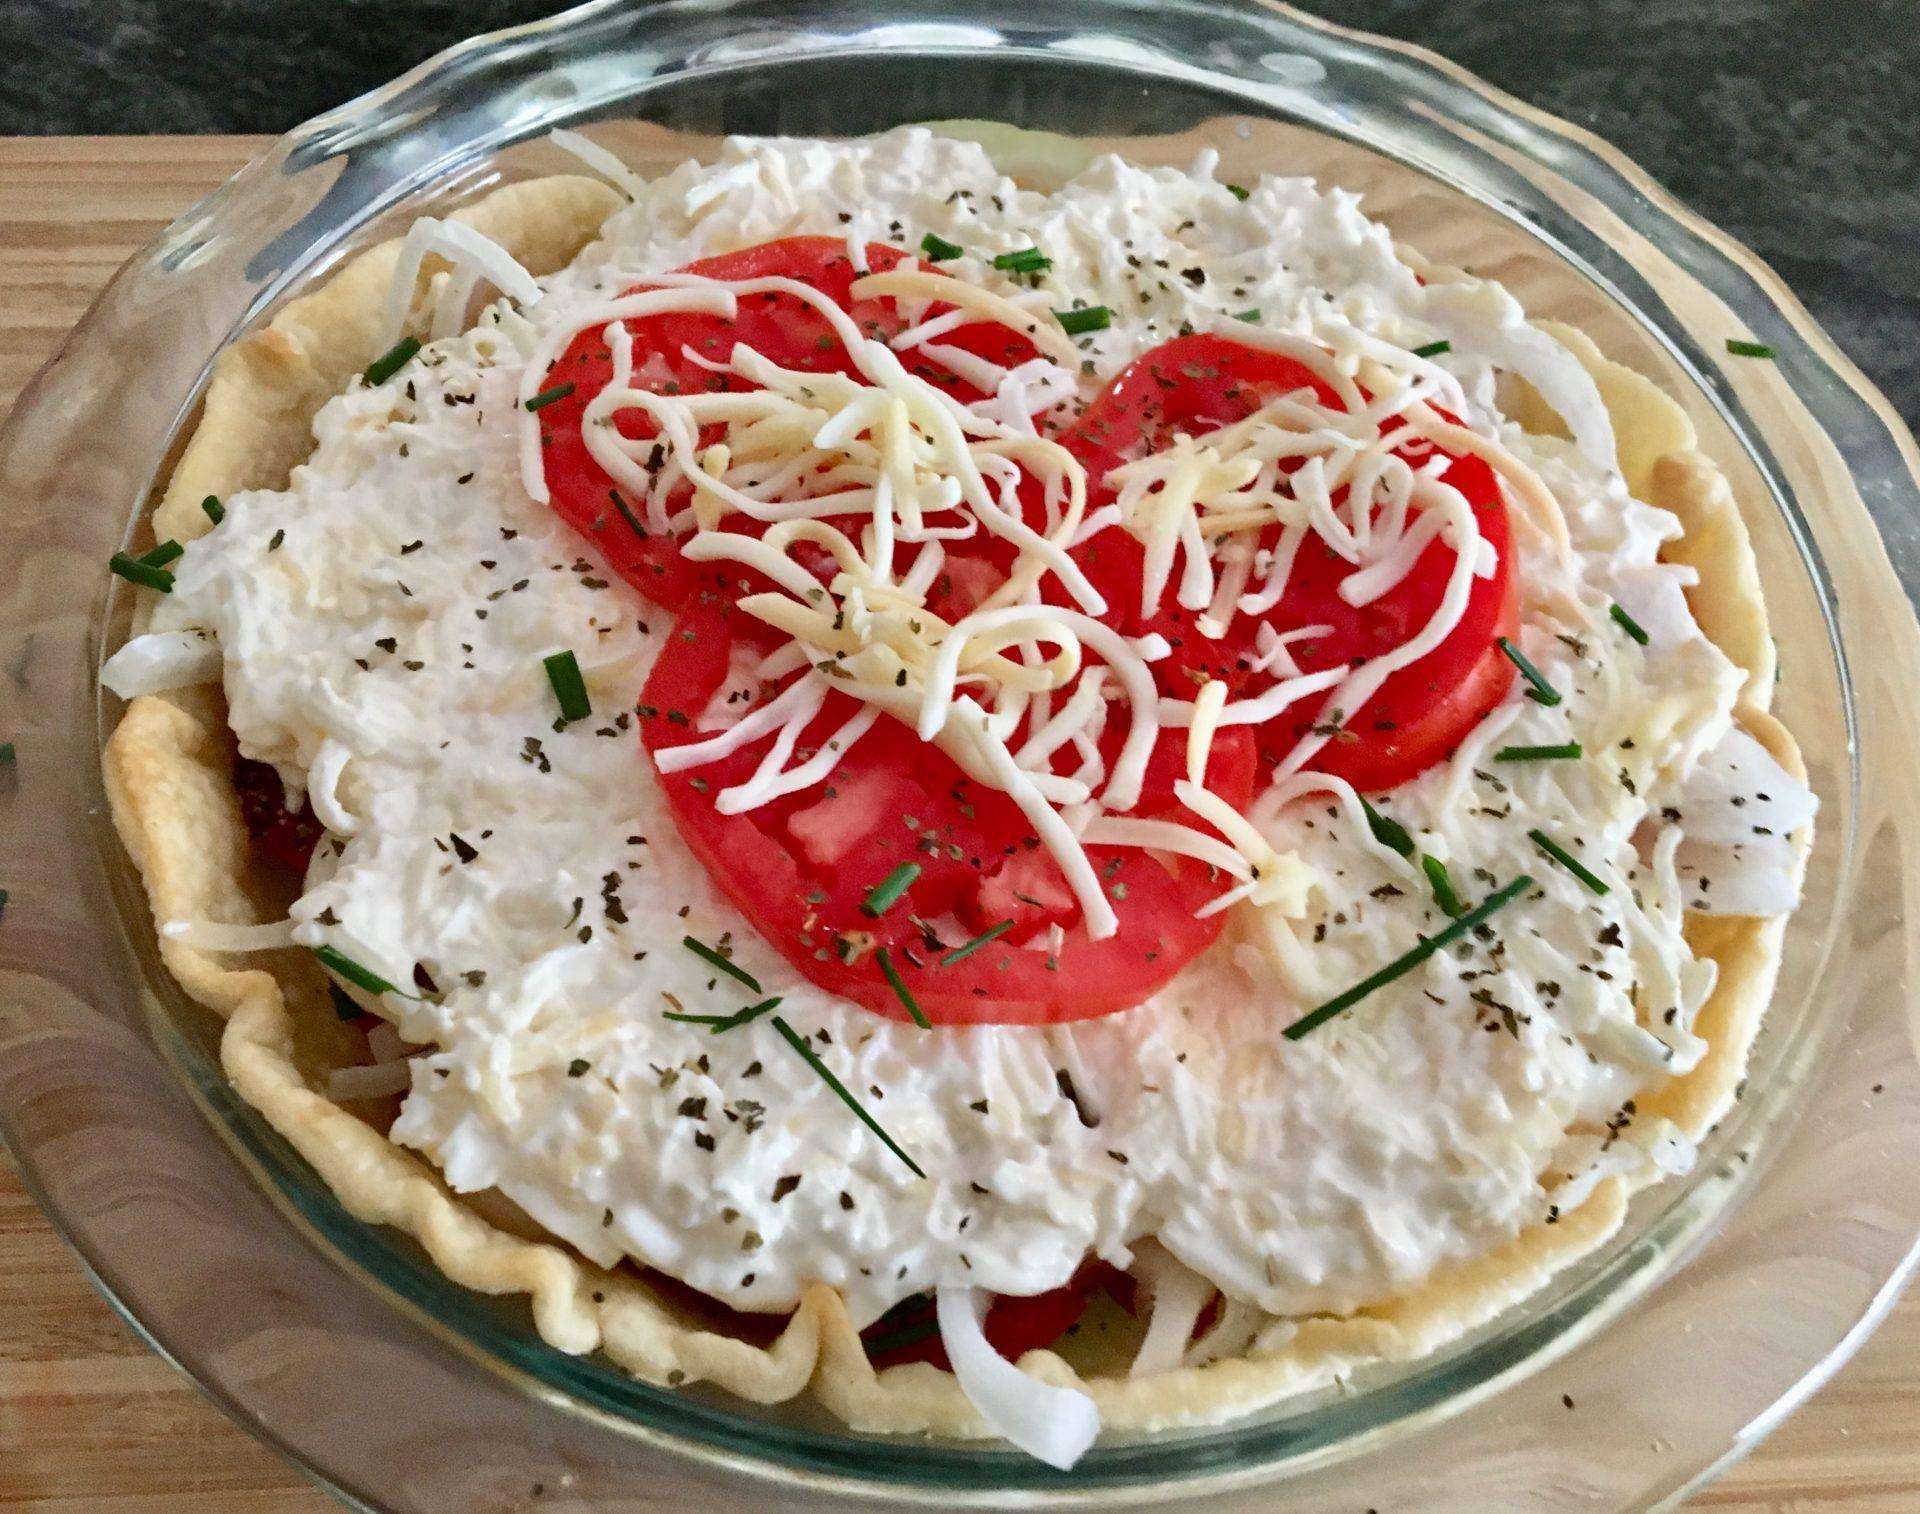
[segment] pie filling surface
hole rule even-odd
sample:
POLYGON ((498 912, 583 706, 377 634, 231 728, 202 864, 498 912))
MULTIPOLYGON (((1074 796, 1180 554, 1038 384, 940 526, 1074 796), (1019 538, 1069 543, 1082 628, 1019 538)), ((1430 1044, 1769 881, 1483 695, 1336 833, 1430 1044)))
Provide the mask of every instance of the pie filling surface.
MULTIPOLYGON (((949 1345, 977 1304, 1002 1354, 1053 1341, 1098 1285, 1128 1294, 1142 1260, 1189 1314, 1159 1360, 1177 1365, 1228 1309, 1274 1327, 1378 1304, 1569 1209, 1605 1177, 1685 1169, 1693 1142, 1635 1098, 1709 1054, 1694 1022, 1715 981, 1682 934, 1685 915, 1785 912, 1812 797, 1734 718, 1743 675, 1695 625, 1673 514, 1632 497, 1615 463, 1614 420, 1583 365, 1493 283, 1414 265, 1344 191, 1099 160, 1053 195, 1017 187, 974 145, 910 129, 859 142, 743 141, 645 185, 573 264, 328 402, 288 487, 219 500, 217 526, 164 568, 171 587, 120 666, 219 668, 259 845, 305 873, 291 928, 370 1019, 374 1062, 339 1097, 401 1096, 391 1138, 427 1156, 456 1193, 496 1190, 596 1265, 634 1261, 742 1312, 790 1311, 813 1280, 840 1290, 882 1360, 943 1355, 939 1337, 889 1329, 936 1290, 949 1345), (1526 434, 1502 412, 1517 381, 1559 414, 1565 439, 1526 434)), ((514 290, 483 250, 449 277, 514 290)))

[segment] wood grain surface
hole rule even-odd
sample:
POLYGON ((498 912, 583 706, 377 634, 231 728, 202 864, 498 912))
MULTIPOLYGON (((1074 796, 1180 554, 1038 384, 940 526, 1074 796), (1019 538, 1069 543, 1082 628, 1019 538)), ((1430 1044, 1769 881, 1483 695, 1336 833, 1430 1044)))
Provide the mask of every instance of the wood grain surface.
MULTIPOLYGON (((92 1514, 255 1514, 305 1514, 335 1507, 199 1397, 191 1386, 141 1344, 86 1281, 75 1259, 39 1214, 11 1165, 0 1161, 0 1507, 92 1514)), ((0 412, 49 356, 117 267, 161 226, 241 165, 261 143, 249 138, 0 138, 0 412)), ((1694 1501, 1693 1508, 1749 1514, 1832 1510, 1884 1514, 1920 1507, 1920 1297, 1907 1300, 1861 1354, 1747 1461, 1694 1501)))

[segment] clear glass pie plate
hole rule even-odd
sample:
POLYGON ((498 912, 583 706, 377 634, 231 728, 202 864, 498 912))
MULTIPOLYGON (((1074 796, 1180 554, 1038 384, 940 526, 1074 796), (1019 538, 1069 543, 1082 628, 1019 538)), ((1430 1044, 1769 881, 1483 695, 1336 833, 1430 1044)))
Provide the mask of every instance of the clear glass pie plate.
POLYGON ((132 261, 22 399, 0 440, 0 734, 18 754, 0 773, 0 1129, 35 1192, 111 1301, 221 1406, 348 1501, 383 1509, 837 1506, 860 1502, 1168 1503, 1206 1495, 1216 1509, 1270 1507, 1280 1481, 1302 1507, 1504 1510, 1638 1508, 1673 1500, 1749 1448, 1860 1343, 1908 1277, 1920 1231, 1920 1091, 1912 997, 1920 912, 1907 910, 1920 818, 1920 639, 1908 595, 1920 579, 1920 455, 1899 420, 1771 273, 1593 138, 1517 104, 1432 57, 1271 8, 1200 0, 961 0, 883 5, 874 0, 609 0, 463 46, 285 137, 132 261), (124 629, 127 599, 103 565, 134 529, 221 344, 372 239, 500 181, 571 166, 539 138, 554 125, 582 125, 647 170, 711 148, 721 132, 844 135, 956 116, 1011 121, 1174 163, 1216 145, 1227 176, 1300 171, 1360 190, 1405 242, 1506 281, 1536 314, 1570 320, 1682 399, 1735 488, 1755 537, 1783 658, 1777 708, 1803 745, 1824 807, 1807 892, 1744 1096, 1691 1175, 1642 1194, 1616 1242, 1445 1354, 1226 1426, 1104 1444, 1068 1475, 991 1446, 861 1437, 810 1411, 658 1390, 541 1344, 523 1309, 454 1288, 393 1233, 359 1225, 222 1080, 215 1024, 160 971, 140 886, 106 819, 97 752, 118 710, 95 690, 96 667, 124 629), (1771 344, 1775 363, 1727 356, 1728 336, 1771 344))

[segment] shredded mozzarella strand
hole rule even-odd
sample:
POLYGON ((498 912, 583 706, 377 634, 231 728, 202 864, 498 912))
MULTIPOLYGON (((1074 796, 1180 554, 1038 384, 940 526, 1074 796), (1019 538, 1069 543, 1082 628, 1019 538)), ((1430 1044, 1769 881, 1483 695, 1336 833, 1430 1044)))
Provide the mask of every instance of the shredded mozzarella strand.
POLYGON ((463 324, 465 302, 479 278, 485 278, 504 296, 524 306, 537 303, 543 290, 531 274, 498 243, 463 222, 424 217, 415 222, 403 239, 388 288, 382 323, 384 347, 392 345, 403 336, 423 260, 430 254, 437 255, 458 270, 446 286, 463 290, 457 311, 450 299, 439 298, 430 335, 436 338, 453 335, 463 324))
POLYGON ((551 326, 529 352, 516 397, 523 413, 520 432, 521 484, 534 501, 547 504, 551 500, 539 447, 540 431, 538 413, 526 412, 524 406, 538 394, 553 363, 578 335, 597 326, 669 312, 695 312, 731 318, 737 309, 733 296, 718 286, 653 290, 624 297, 576 311, 570 320, 551 326))
POLYGON ((1214 739, 1228 692, 1225 681, 1211 679, 1200 691, 1192 703, 1186 757, 1186 768, 1189 783, 1204 784, 1214 739))
POLYGON ((579 133, 565 128, 557 128, 549 132, 547 139, 551 144, 573 156, 597 172, 633 200, 641 199, 647 189, 646 181, 615 154, 579 133))
MULTIPOLYGON (((847 312, 809 284, 778 276, 729 281, 682 273, 656 276, 654 289, 607 302, 545 333, 520 385, 529 400, 566 343, 596 323, 606 324, 613 372, 579 422, 588 452, 647 509, 650 529, 693 529, 683 548, 691 561, 736 561, 776 586, 739 606, 790 639, 762 675, 802 677, 713 736, 662 753, 662 771, 685 772, 772 737, 753 775, 716 797, 721 813, 740 814, 823 779, 882 713, 899 720, 1021 808, 1068 883, 1095 940, 1118 929, 1086 845, 1132 845, 1201 859, 1233 881, 1201 914, 1247 900, 1289 916, 1303 911, 1313 876, 1203 785, 1218 730, 1268 722, 1304 699, 1327 695, 1328 713, 1278 767, 1284 786, 1395 672, 1431 652, 1458 626, 1476 579, 1496 566, 1466 498, 1442 480, 1436 445, 1486 458, 1530 506, 1542 530, 1566 532, 1545 486, 1500 447, 1441 418, 1427 400, 1463 401, 1446 372, 1333 320, 1339 352, 1298 334, 1239 329, 1233 337, 1299 361, 1317 383, 1274 398, 1242 420, 1113 467, 1103 529, 1127 529, 1143 542, 1140 611, 1155 614, 1169 588, 1209 638, 1224 636, 1236 614, 1265 614, 1286 594, 1301 544, 1312 534, 1352 567, 1339 592, 1357 608, 1392 592, 1435 541, 1451 547, 1455 561, 1436 612, 1401 645, 1363 663, 1301 671, 1289 647, 1326 627, 1255 637, 1267 687, 1237 700, 1217 681, 1189 701, 1159 697, 1148 662, 1165 647, 1130 643, 1098 618, 1106 607, 1069 552, 1087 537, 1087 476, 1074 455, 1033 428, 1031 397, 1073 393, 1074 344, 1022 302, 945 274, 901 267, 857 279, 854 296, 899 300, 909 323, 887 341, 867 336, 847 312), (846 353, 851 374, 793 371, 738 343, 724 358, 684 351, 698 368, 747 380, 750 389, 668 394, 637 386, 628 319, 674 308, 730 315, 743 297, 785 295, 817 314, 846 353), (940 338, 984 322, 1024 334, 1045 354, 1018 367, 953 367, 993 398, 969 407, 912 369, 900 355, 948 359, 940 338), (947 541, 985 530, 1017 549, 1006 580, 953 626, 925 608, 947 541), (1162 727, 1185 728, 1187 781, 1175 791, 1198 823, 1122 820, 1138 802, 1148 760, 1162 727), (865 707, 800 763, 788 766, 833 689, 865 707), (1117 696, 1128 712, 1126 736, 1109 767, 1099 739, 1117 696), (1021 492, 1030 478, 1041 484, 1046 526, 1029 525, 1021 492), (642 412, 648 435, 629 438, 613 422, 625 411, 642 412), (1078 608, 1042 597, 1050 575, 1078 608), (1278 526, 1274 547, 1256 550, 1254 532, 1278 526), (837 570, 824 587, 815 566, 824 551, 837 570), (732 515, 768 528, 751 534, 727 528, 732 515), (1072 775, 1054 765, 1068 751, 1080 760, 1072 775)), ((536 420, 521 433, 530 492, 543 499, 536 420)))
POLYGON ((950 304, 979 320, 1007 327, 1029 338, 1035 346, 1057 362, 1070 367, 1078 363, 1079 353, 1059 326, 990 291, 946 276, 898 267, 854 282, 851 291, 856 299, 888 297, 916 297, 950 304))

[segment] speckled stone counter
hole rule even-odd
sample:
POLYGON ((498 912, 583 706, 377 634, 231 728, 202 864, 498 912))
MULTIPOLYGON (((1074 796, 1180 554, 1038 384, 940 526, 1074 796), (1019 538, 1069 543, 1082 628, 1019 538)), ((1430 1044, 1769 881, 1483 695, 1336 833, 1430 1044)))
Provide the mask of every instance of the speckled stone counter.
MULTIPOLYGON (((1305 0, 1311 13, 1427 45, 1521 97, 1613 141, 1695 208, 1766 257, 1910 421, 1920 418, 1920 32, 1911 0, 1305 0)), ((279 131, 383 81, 458 38, 561 10, 550 0, 14 0, 0 9, 0 133, 182 133, 279 131)))

